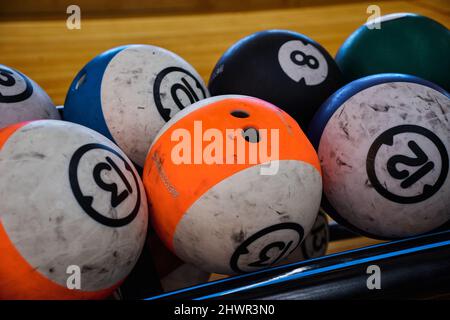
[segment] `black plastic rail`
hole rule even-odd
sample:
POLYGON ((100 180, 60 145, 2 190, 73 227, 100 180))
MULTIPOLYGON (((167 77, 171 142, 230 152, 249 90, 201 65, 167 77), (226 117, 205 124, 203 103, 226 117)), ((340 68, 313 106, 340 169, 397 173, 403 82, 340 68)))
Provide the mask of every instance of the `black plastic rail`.
POLYGON ((450 294, 450 230, 394 241, 334 254, 318 258, 263 270, 203 284, 148 298, 149 299, 192 299, 196 300, 213 299, 331 299, 343 298, 362 299, 387 298, 428 298, 445 297, 450 294), (381 272, 381 289, 368 289, 367 282, 370 275, 366 271, 369 265, 375 265, 379 267, 381 272))

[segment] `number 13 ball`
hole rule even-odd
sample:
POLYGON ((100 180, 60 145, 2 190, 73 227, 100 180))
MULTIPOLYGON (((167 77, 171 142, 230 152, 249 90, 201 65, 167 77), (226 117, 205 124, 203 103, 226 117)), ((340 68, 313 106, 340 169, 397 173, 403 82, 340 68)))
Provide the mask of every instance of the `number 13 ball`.
POLYGON ((241 96, 220 96, 203 100, 177 114, 161 131, 150 149, 144 169, 143 180, 151 206, 151 215, 155 229, 162 240, 179 258, 206 271, 224 274, 248 272, 272 265, 285 258, 298 246, 311 229, 319 209, 322 186, 320 168, 317 156, 312 146, 295 121, 283 111, 260 99, 241 96), (255 149, 261 154, 270 149, 272 156, 268 159, 261 158, 251 161, 250 152, 255 149), (242 145, 248 157, 237 151, 238 145, 242 145), (186 146, 183 152, 179 151, 180 142, 186 146), (204 140, 198 132, 201 123, 204 140), (180 162, 178 154, 188 158, 180 162), (272 170, 266 172, 270 163, 272 170))
POLYGON ((285 30, 268 30, 253 34, 237 42, 226 51, 217 63, 211 75, 209 82, 209 90, 213 96, 225 94, 241 94, 256 97, 272 103, 285 111, 297 121, 303 129, 306 129, 314 113, 327 98, 342 85, 342 76, 334 60, 320 44, 301 34, 285 30))
POLYGON ((388 239, 406 237, 430 231, 446 223, 450 218, 450 186, 449 163, 450 139, 450 96, 445 90, 425 80, 413 76, 397 74, 380 74, 359 79, 338 90, 320 109, 313 120, 309 135, 318 152, 322 167, 324 180, 324 209, 337 221, 360 233, 371 237, 388 239))
POLYGON ((131 162, 117 146, 93 130, 68 122, 52 120, 40 120, 9 126, 0 130, 0 251, 0 299, 97 299, 109 296, 129 273, 138 259, 145 240, 148 219, 146 199, 142 184, 131 162))
POLYGON ((99 132, 115 142, 137 166, 143 167, 145 157, 152 141, 161 127, 178 111, 199 100, 206 98, 209 94, 201 78, 191 65, 174 53, 159 47, 147 45, 128 45, 109 50, 96 57, 85 66, 77 75, 71 85, 66 98, 64 109, 64 120, 84 125, 99 132))

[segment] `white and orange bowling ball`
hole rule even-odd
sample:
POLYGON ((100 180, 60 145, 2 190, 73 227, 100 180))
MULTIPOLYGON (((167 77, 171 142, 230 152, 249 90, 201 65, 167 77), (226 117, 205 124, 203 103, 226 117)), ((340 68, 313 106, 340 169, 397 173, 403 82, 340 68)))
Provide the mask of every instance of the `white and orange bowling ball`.
POLYGON ((144 168, 143 178, 149 202, 152 221, 155 229, 165 245, 182 260, 211 273, 232 274, 249 272, 275 264, 288 256, 301 242, 311 229, 318 213, 321 198, 322 182, 319 160, 312 146, 298 125, 287 113, 267 102, 252 97, 227 95, 210 98, 198 102, 176 114, 160 131, 149 150, 144 168))
POLYGON ((107 138, 83 126, 55 120, 39 120, 9 126, 0 130, 0 253, 0 299, 99 299, 109 296, 132 269, 139 256, 145 240, 148 216, 145 191, 136 171, 124 153, 107 138))

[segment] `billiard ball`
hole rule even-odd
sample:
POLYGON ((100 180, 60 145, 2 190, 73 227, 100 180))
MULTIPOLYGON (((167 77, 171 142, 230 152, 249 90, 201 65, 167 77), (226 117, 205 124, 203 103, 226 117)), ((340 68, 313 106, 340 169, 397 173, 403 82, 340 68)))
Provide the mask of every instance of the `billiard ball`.
POLYGON ((350 83, 339 90, 322 105, 312 122, 308 135, 318 152, 323 171, 324 191, 323 209, 337 221, 366 236, 383 239, 393 239, 411 236, 427 232, 439 227, 450 220, 450 178, 449 174, 450 126, 450 95, 445 90, 430 82, 414 76, 398 74, 382 74, 365 77, 350 83))
POLYGON ((160 131, 152 144, 144 166, 143 179, 151 209, 150 214, 155 230, 165 245, 183 261, 211 273, 232 274, 254 271, 274 264, 285 257, 300 244, 304 237, 311 230, 319 209, 322 187, 320 168, 316 152, 296 122, 287 113, 265 101, 248 96, 227 95, 209 98, 196 103, 175 115, 160 131))
POLYGON ((336 55, 336 60, 344 75, 346 81, 350 81, 373 74, 394 72, 414 75, 426 79, 439 85, 449 92, 450 88, 450 78, 447 73, 450 68, 450 32, 446 27, 427 17, 410 13, 399 13, 381 16, 379 29, 375 28, 374 24, 376 20, 367 23, 353 32, 343 44, 336 55))
POLYGON ((59 114, 50 98, 42 88, 35 82, 25 75, 18 71, 4 65, 0 65, 0 129, 6 126, 24 121, 43 119, 60 119, 59 114))
POLYGON ((267 30, 250 35, 233 44, 223 55, 217 63, 212 72, 208 85, 211 95, 238 94, 253 96, 268 101, 281 108, 289 114, 305 129, 315 112, 326 99, 343 84, 341 73, 334 60, 321 45, 304 35, 295 32, 284 30, 267 30))
POLYGON ((136 165, 142 168, 149 146, 161 127, 180 110, 193 103, 209 96, 208 90, 200 77, 193 67, 179 56, 165 49, 148 45, 128 45, 112 49, 101 54, 88 63, 78 74, 73 81, 67 94, 64 107, 64 120, 81 124, 97 131, 115 142, 136 165))
POLYGON ((142 183, 131 162, 122 151, 109 140, 94 131, 79 125, 63 121, 49 120, 39 120, 12 125, 0 130, 0 193, 2 197, 0 204, 0 299, 98 299, 107 297, 117 288, 133 267, 138 258, 145 240, 148 216, 146 197, 142 183))

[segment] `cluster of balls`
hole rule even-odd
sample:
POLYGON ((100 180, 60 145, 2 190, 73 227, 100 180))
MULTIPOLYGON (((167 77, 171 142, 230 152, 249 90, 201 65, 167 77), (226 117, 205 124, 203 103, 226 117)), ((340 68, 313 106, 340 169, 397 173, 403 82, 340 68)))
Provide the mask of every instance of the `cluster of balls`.
POLYGON ((306 36, 287 30, 262 31, 240 40, 224 53, 213 70, 207 87, 192 66, 172 52, 151 45, 129 45, 112 49, 94 58, 77 75, 70 86, 63 109, 59 113, 43 90, 25 75, 3 65, 0 69, 0 298, 30 298, 87 299, 107 297, 125 280, 139 257, 147 235, 148 219, 161 240, 180 259, 205 271, 226 274, 249 272, 273 265, 324 254, 328 237, 327 218, 319 212, 320 208, 337 221, 364 235, 384 239, 402 238, 432 231, 450 220, 449 150, 450 146, 450 83, 450 31, 429 18, 412 14, 383 16, 380 30, 364 24, 345 41, 335 59, 319 44, 306 36), (230 141, 250 152, 254 146, 277 150, 268 157, 259 156, 241 161, 235 147, 220 151, 217 147, 230 141), (78 288, 70 273, 78 268, 81 274, 78 288), (207 152, 215 162, 201 158, 207 152))

